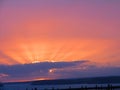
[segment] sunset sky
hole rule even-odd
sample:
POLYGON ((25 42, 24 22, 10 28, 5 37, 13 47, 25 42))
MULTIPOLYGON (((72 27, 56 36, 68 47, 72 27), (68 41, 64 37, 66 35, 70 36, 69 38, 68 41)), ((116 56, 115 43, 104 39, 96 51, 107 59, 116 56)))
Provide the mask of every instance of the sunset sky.
POLYGON ((120 0, 0 0, 0 81, 4 82, 11 81, 15 81, 38 80, 51 79, 70 78, 86 77, 103 76, 116 76, 120 75, 120 0))

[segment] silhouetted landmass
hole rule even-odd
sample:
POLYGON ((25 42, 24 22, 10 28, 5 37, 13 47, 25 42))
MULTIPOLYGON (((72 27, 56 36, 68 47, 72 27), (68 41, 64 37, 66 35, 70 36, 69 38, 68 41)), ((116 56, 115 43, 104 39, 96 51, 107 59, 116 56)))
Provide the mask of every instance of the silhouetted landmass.
POLYGON ((33 85, 57 85, 72 84, 119 84, 120 82, 120 76, 112 76, 108 77, 100 77, 88 78, 84 78, 70 79, 64 79, 52 80, 48 80, 34 81, 30 83, 33 85))
POLYGON ((0 83, 0 87, 4 86, 2 85, 4 84, 0 83))
POLYGON ((28 81, 24 82, 7 82, 2 84, 7 84, 11 85, 16 84, 31 84, 32 81, 28 81))

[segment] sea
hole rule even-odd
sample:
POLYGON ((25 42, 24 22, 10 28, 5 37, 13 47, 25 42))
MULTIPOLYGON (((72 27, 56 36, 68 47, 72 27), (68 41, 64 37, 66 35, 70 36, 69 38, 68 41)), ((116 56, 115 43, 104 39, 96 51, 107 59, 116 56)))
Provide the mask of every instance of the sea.
MULTIPOLYGON (((18 83, 14 84, 16 83, 11 84, 7 83, 9 84, 4 84, 4 86, 0 88, 0 90, 47 90, 52 89, 50 90, 55 89, 63 89, 74 88, 87 87, 85 86, 90 87, 95 87, 96 85, 97 84, 65 84, 67 85, 63 84, 65 85, 32 85, 29 83, 20 83, 16 84, 18 83)), ((98 86, 103 86, 107 87, 108 85, 109 84, 98 84, 97 85, 98 86)), ((112 84, 112 83, 109 85, 115 86, 120 86, 120 84, 112 84)), ((120 89, 114 89, 116 90, 120 90, 120 89)))

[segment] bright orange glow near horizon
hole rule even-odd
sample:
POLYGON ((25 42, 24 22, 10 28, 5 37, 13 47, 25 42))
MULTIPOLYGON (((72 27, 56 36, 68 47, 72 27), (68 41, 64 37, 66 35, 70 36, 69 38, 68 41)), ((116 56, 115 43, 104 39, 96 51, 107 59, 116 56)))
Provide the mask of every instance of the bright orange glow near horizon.
MULTIPOLYGON (((19 7, 23 4, 21 0, 21 3, 16 2, 17 5, 18 3, 18 8, 16 5, 12 5, 12 2, 7 1, 5 6, 3 5, 1 17, 1 24, 2 22, 0 41, 2 42, 0 45, 0 50, 3 55, 4 53, 3 57, 2 54, 0 58, 0 63, 3 64, 21 64, 30 63, 38 61, 42 62, 47 61, 71 61, 85 59, 92 60, 90 61, 101 63, 117 63, 120 58, 118 54, 120 53, 118 49, 119 47, 120 49, 119 36, 119 20, 114 17, 114 18, 110 17, 111 23, 110 21, 106 19, 106 15, 108 15, 112 11, 108 11, 108 13, 102 13, 106 11, 102 7, 98 7, 101 11, 94 11, 94 7, 96 7, 95 4, 93 7, 91 3, 87 6, 85 10, 80 7, 85 7, 85 6, 81 6, 78 4, 68 4, 68 6, 64 6, 64 10, 62 8, 52 5, 58 9, 53 8, 50 3, 50 9, 49 9, 44 6, 41 7, 45 7, 39 11, 38 7, 34 7, 36 11, 28 5, 24 9, 19 7), (95 12, 98 13, 95 17, 90 15, 95 12), (90 14, 89 10, 90 8, 91 12, 90 14), (82 12, 76 12, 80 10, 82 12), (74 7, 72 9, 71 5, 74 7), (64 13, 65 15, 62 14, 64 13)), ((109 10, 109 4, 108 7, 103 7, 107 10, 109 10)), ((82 3, 86 4, 86 1, 82 3)), ((114 6, 113 9, 117 9, 114 6)))
MULTIPOLYGON (((51 62, 56 61, 54 62, 66 61, 68 62, 80 60, 90 60, 92 62, 101 63, 118 64, 118 63, 118 61, 111 61, 114 59, 119 60, 119 57, 110 58, 109 60, 109 55, 112 53, 110 52, 114 53, 113 48, 114 46, 114 51, 116 48, 116 52, 120 53, 119 52, 119 49, 117 52, 116 45, 117 41, 107 40, 86 40, 82 39, 84 40, 68 40, 50 41, 49 40, 47 41, 41 42, 37 41, 22 43, 21 42, 17 43, 16 42, 16 47, 10 45, 6 47, 8 48, 7 49, 5 53, 6 55, 10 56, 10 58, 14 61, 8 60, 4 60, 4 59, 0 61, 1 64, 6 64, 10 65, 15 64, 24 64, 38 62, 51 62), (12 50, 9 50, 10 49, 12 50)), ((5 48, 0 49, 4 51, 6 48, 5 48)))
MULTIPOLYGON (((3 78, 0 78, 1 81, 7 81, 13 79, 13 81, 18 80, 29 80, 49 78, 58 78, 65 77, 69 77, 67 76, 73 77, 78 74, 72 74, 82 71, 81 66, 80 67, 82 61, 88 61, 87 65, 84 67, 89 66, 90 70, 99 69, 98 67, 102 67, 102 71, 107 72, 103 70, 104 67, 110 68, 113 67, 120 67, 120 0, 0 0, 0 68, 0 75, 9 75, 3 78), (75 61, 80 61, 77 66, 75 61), (26 76, 30 76, 27 79, 26 76), (74 70, 70 72, 70 70, 74 70)), ((88 75, 83 68, 84 75, 83 76, 88 75)), ((111 75, 115 75, 112 71, 111 75)), ((110 73, 108 71, 108 76, 110 73)), ((91 73, 88 70, 87 72, 91 73)), ((79 76, 82 76, 81 73, 79 76)), ((102 75, 101 73, 98 75, 102 75)), ((112 70, 117 71, 118 70, 112 70)))

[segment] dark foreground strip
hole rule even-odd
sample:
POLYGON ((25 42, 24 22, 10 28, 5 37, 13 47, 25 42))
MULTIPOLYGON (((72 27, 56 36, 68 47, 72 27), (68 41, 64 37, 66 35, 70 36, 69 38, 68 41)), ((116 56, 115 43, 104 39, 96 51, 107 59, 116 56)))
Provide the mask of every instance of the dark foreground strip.
POLYGON ((113 86, 101 87, 103 86, 99 87, 95 86, 97 87, 86 87, 76 88, 72 88, 70 87, 66 89, 54 89, 56 88, 48 89, 44 89, 47 90, 120 90, 120 86, 113 86))

